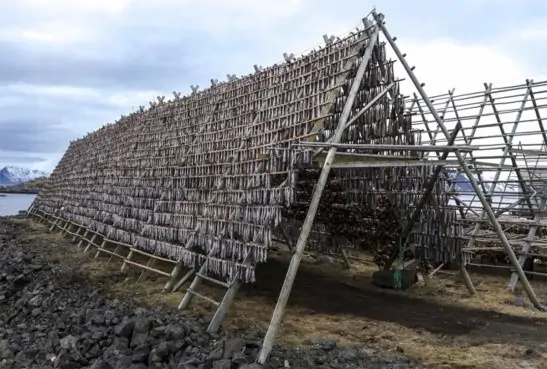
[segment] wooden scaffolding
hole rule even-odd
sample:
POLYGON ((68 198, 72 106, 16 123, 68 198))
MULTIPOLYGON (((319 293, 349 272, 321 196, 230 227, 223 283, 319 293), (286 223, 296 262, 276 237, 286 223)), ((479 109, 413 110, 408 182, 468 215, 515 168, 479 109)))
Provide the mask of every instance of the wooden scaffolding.
MULTIPOLYGON (((399 217, 402 231, 385 267, 387 271, 398 258, 397 270, 402 269, 405 250, 425 242, 416 229, 427 220, 437 229, 426 237, 439 247, 443 246, 453 224, 466 219, 466 212, 478 212, 467 247, 453 246, 449 260, 457 260, 470 292, 475 291, 465 267, 470 262, 463 256, 472 251, 482 224, 489 224, 512 265, 512 289, 519 279, 535 307, 544 310, 522 268, 526 257, 531 256, 532 239, 545 206, 544 191, 537 188, 533 170, 529 168, 526 180, 517 156, 519 151, 526 164, 544 154, 534 148, 514 148, 512 142, 516 127, 507 135, 498 108, 497 123, 504 141, 499 164, 484 164, 479 153, 482 146, 475 145, 477 127, 469 129, 458 114, 457 99, 452 92, 432 101, 386 28, 384 16, 374 11, 363 19, 363 31, 340 42, 345 46, 336 48, 334 38, 325 37, 327 48, 322 56, 313 55, 304 61, 295 61, 294 55, 284 54, 286 65, 264 69, 255 65, 255 75, 223 84, 213 80, 211 91, 199 92, 197 85, 188 99, 188 111, 182 112, 180 93, 174 93, 174 101, 165 103, 162 97, 137 113, 71 144, 48 185, 29 210, 30 214, 49 222, 51 226, 73 236, 86 251, 94 247, 96 256, 107 254, 122 261, 122 270, 131 265, 142 269, 140 280, 152 271, 168 278, 163 291, 176 291, 189 282, 179 308, 186 309, 196 296, 216 305, 216 312, 208 328, 208 332, 217 332, 243 282, 254 282, 254 266, 265 261, 274 230, 280 223, 281 207, 292 200, 296 165, 318 165, 320 170, 291 260, 258 360, 265 363, 271 351, 331 171, 379 168, 421 168, 422 183, 418 193, 408 204, 409 213, 399 217), (503 210, 508 211, 523 203, 534 217, 518 258, 501 225, 500 212, 491 201, 496 185, 486 188, 486 180, 480 177, 485 168, 493 168, 498 174, 494 181, 497 185, 508 158, 511 162, 510 169, 516 175, 523 197, 503 210), (400 128, 406 140, 389 143, 347 138, 356 124, 365 118, 371 121, 401 120, 400 128), (390 63, 385 61, 385 51, 379 35, 384 36, 416 88, 417 94, 407 112, 396 111, 402 98, 390 63), (480 205, 470 206, 455 189, 459 173, 465 174, 480 205), (422 117, 420 130, 428 135, 429 143, 421 145, 412 138, 415 132, 402 121, 405 115, 422 117), (441 201, 440 181, 449 169, 457 174, 446 194, 456 203, 453 209, 441 201), (202 282, 211 282, 226 289, 223 299, 218 302, 198 291, 202 282), (101 153, 92 164, 86 156, 106 145, 119 146, 112 154, 121 165, 108 166, 109 152, 101 153), (296 113, 300 98, 315 111, 311 116, 296 113), (248 107, 221 105, 241 98, 249 99, 248 107), (156 261, 168 262, 172 268, 169 273, 155 267, 156 261), (449 126, 447 116, 450 105, 457 116, 449 126), (319 93, 306 91, 309 84, 322 85, 319 93), (337 60, 331 71, 323 63, 328 58, 337 60), (146 256, 147 264, 134 261, 136 255, 146 256), (462 216, 457 220, 450 214, 454 208, 462 216), (214 135, 222 131, 229 135, 226 140, 214 135), (322 70, 312 78, 314 66, 322 70), (105 134, 114 138, 103 144, 105 134), (249 204, 259 204, 256 213, 249 204), (388 114, 379 107, 389 105, 388 114), (178 130, 184 133, 178 136, 170 132, 178 130), (68 192, 69 199, 63 198, 63 190, 68 192), (295 92, 288 97, 284 90, 295 92)), ((494 107, 495 91, 488 85, 476 122, 489 100, 494 107)), ((525 96, 533 98, 533 82, 528 81, 525 96)))

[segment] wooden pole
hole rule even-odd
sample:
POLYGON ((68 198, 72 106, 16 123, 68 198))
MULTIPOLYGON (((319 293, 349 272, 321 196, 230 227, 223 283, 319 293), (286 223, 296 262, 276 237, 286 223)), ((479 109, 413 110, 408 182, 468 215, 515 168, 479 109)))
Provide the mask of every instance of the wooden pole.
MULTIPOLYGON (((260 352, 257 361, 261 364, 265 363, 273 347, 277 332, 281 324, 285 309, 296 275, 318 208, 323 191, 326 185, 330 170, 336 154, 337 148, 332 146, 328 152, 319 178, 314 190, 310 206, 303 224, 300 235, 285 278, 273 315, 260 352)), ((376 26, 367 46, 366 50, 348 95, 348 97, 334 135, 332 142, 337 144, 341 138, 353 107, 353 103, 358 92, 368 64, 371 58, 373 49, 378 39, 379 28, 376 26)), ((379 98, 375 98, 365 106, 364 110, 369 109, 379 98)))
MULTIPOLYGON (((521 266, 523 266, 527 258, 526 252, 527 254, 531 248, 532 240, 535 238, 538 227, 538 225, 543 217, 542 213, 544 210, 547 203, 547 182, 543 188, 539 207, 534 219, 535 224, 531 225, 527 236, 524 242, 522 252, 524 253, 520 255, 518 261, 521 266)), ((513 292, 516 287, 519 277, 517 273, 513 270, 510 281, 508 285, 508 291, 513 292)))
POLYGON ((222 322, 226 316, 230 307, 232 304, 239 289, 241 285, 241 281, 239 279, 235 279, 225 294, 207 329, 207 333, 217 333, 219 329, 222 322))
MULTIPOLYGON (((237 274, 236 274, 230 284, 228 289, 225 294, 212 319, 207 329, 207 333, 217 333, 223 320, 224 320, 229 310, 242 283, 237 274)), ((251 250, 249 250, 246 255, 244 259, 244 264, 248 266, 249 264, 249 258, 251 254, 251 250)))
POLYGON ((163 293, 172 289, 176 282, 176 281, 180 275, 183 266, 182 262, 178 262, 173 269, 170 278, 164 287, 162 291, 163 293))

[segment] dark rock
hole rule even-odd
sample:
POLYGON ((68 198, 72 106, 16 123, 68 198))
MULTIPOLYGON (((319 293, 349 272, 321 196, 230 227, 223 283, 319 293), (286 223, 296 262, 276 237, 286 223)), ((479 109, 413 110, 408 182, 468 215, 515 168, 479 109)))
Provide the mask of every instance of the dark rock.
POLYGON ((34 308, 40 307, 42 304, 42 298, 40 295, 36 295, 29 300, 27 304, 31 307, 34 308))
POLYGON ((102 360, 96 360, 90 368, 91 369, 113 369, 108 363, 102 360))
POLYGON ((239 366, 240 365, 246 364, 248 361, 247 357, 242 353, 237 353, 233 355, 232 360, 233 363, 239 366))
POLYGON ((133 363, 127 368, 132 369, 148 369, 148 367, 143 363, 133 363))
POLYGON ((198 369, 198 366, 195 365, 190 363, 187 363, 183 364, 179 364, 177 367, 177 369, 198 369))
POLYGON ((182 351, 183 351, 186 346, 186 341, 182 340, 175 340, 177 341, 172 341, 168 342, 168 344, 169 348, 172 353, 176 353, 182 351))
POLYGON ((148 338, 148 332, 143 332, 143 333, 135 331, 134 331, 129 345, 132 349, 133 348, 146 343, 148 338))
POLYGON ((148 357, 150 353, 150 346, 147 344, 142 344, 144 345, 137 346, 134 351, 133 354, 132 358, 133 362, 144 362, 148 361, 148 357))
POLYGON ((91 358, 96 358, 99 356, 100 350, 99 345, 97 344, 93 344, 88 350, 86 353, 86 357, 91 358))
POLYGON ((129 367, 133 364, 132 359, 132 357, 128 355, 124 355, 117 358, 117 362, 115 368, 116 369, 125 369, 129 367))
POLYGON ((336 346, 336 341, 332 340, 325 339, 321 339, 319 340, 313 340, 311 341, 313 345, 322 350, 328 351, 333 350, 336 346))
POLYGON ((82 365, 76 362, 72 361, 72 358, 67 349, 62 349, 55 359, 54 360, 53 364, 54 368, 63 369, 78 369, 82 367, 82 365))
POLYGON ((228 359, 223 359, 213 363, 212 369, 231 369, 232 363, 232 361, 228 359))
POLYGON ((186 332, 184 328, 177 325, 168 325, 165 330, 166 339, 169 340, 177 340, 184 339, 186 335, 186 332))
POLYGON ((21 351, 19 352, 18 352, 14 359, 14 362, 21 368, 30 368, 32 364, 33 361, 31 357, 28 356, 26 352, 21 351))
MULTIPOLYGON (((17 235, 33 231, 22 225, 7 225, 0 220, 0 315, 0 367, 10 369, 26 367, 37 369, 55 368, 66 369, 147 369, 180 369, 262 369, 261 365, 254 363, 261 346, 263 332, 247 333, 244 338, 236 337, 223 341, 218 336, 206 333, 207 319, 194 319, 180 315, 173 310, 157 307, 147 310, 138 308, 139 302, 128 296, 118 299, 112 298, 104 291, 95 288, 95 284, 78 270, 81 257, 70 261, 51 259, 46 248, 55 246, 55 255, 69 255, 75 246, 61 240, 53 246, 49 242, 37 237, 22 243, 17 235)), ((375 369, 416 368, 407 358, 365 356, 356 349, 338 348, 333 340, 314 340, 312 348, 298 351, 280 346, 274 347, 266 368, 283 368, 288 364, 292 369, 309 367, 339 369, 363 367, 375 369)))
POLYGON ((177 369, 188 369, 197 368, 197 366, 202 363, 195 357, 183 357, 179 362, 177 366, 177 369))
POLYGON ((233 354, 242 353, 245 348, 245 343, 243 339, 239 338, 236 337, 228 340, 225 342, 224 347, 223 358, 226 359, 230 359, 235 355, 233 354))
POLYGON ((161 336, 165 335, 166 327, 164 326, 161 326, 152 328, 149 333, 151 337, 157 338, 161 336))
POLYGON ((133 331, 135 326, 135 321, 133 320, 123 320, 115 329, 115 333, 117 336, 129 338, 133 335, 133 331))
POLYGON ((115 337, 112 344, 114 346, 121 349, 124 348, 128 348, 129 346, 129 340, 127 337, 123 337, 123 336, 121 337, 115 337))
POLYGON ((213 350, 208 354, 205 364, 205 368, 207 369, 211 369, 214 362, 221 360, 223 358, 224 348, 224 341, 219 341, 214 344, 213 350))
POLYGON ((56 332, 50 332, 46 338, 45 342, 44 343, 44 349, 49 352, 53 352, 60 344, 60 340, 56 332))
MULTIPOLYGON (((127 348, 116 347, 115 345, 112 345, 105 350, 103 354, 103 358, 108 359, 116 359, 122 356, 128 355, 132 352, 127 348)), ((108 362, 112 365, 110 361, 108 362)))
POLYGON ((168 344, 164 341, 157 345, 156 350, 158 355, 163 358, 169 355, 170 351, 168 344))
POLYGON ((0 343, 0 359, 9 359, 14 357, 14 353, 12 352, 10 348, 9 341, 7 340, 1 340, 0 343))
POLYGON ((169 354, 170 352, 169 348, 166 342, 160 342, 158 346, 153 348, 150 352, 149 359, 149 363, 156 363, 164 361, 169 354))
POLYGON ((61 348, 66 349, 70 349, 74 347, 76 347, 76 343, 77 339, 74 336, 70 335, 65 337, 60 340, 60 344, 61 348))
POLYGON ((263 366, 261 364, 255 363, 249 363, 251 364, 246 364, 242 365, 239 369, 263 369, 263 366))
POLYGON ((143 333, 147 333, 150 331, 151 327, 151 322, 148 318, 144 317, 140 316, 142 317, 138 317, 135 321, 134 328, 134 332, 143 333))
POLYGON ((89 324, 94 324, 101 325, 105 324, 106 321, 104 315, 102 311, 97 309, 92 309, 87 312, 86 317, 86 323, 89 324))

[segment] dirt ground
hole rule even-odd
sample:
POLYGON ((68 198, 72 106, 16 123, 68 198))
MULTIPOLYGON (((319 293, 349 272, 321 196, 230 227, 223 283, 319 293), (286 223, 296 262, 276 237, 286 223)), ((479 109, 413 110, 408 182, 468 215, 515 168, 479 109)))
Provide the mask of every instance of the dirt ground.
MULTIPOLYGON (((305 346, 311 338, 334 339, 343 344, 365 347, 372 351, 394 351, 415 358, 429 368, 547 368, 547 314, 533 309, 521 289, 514 295, 505 291, 508 278, 471 274, 480 294, 471 297, 462 283, 452 276, 436 275, 428 288, 422 284, 403 292, 379 289, 371 284, 371 275, 376 267, 368 263, 353 261, 351 270, 346 270, 336 261, 306 257, 301 264, 278 337, 279 341, 297 346, 305 346)), ((83 269, 92 276, 94 281, 119 293, 135 295, 150 305, 163 304, 176 307, 183 296, 182 292, 161 294, 166 278, 158 275, 150 275, 145 281, 135 282, 141 271, 133 267, 129 273, 121 274, 119 260, 108 261, 107 255, 94 260, 93 252, 86 254, 76 247, 70 252, 59 246, 69 243, 71 239, 47 232, 46 227, 36 222, 24 220, 29 226, 29 232, 21 237, 22 242, 30 242, 34 239, 47 240, 49 254, 55 258, 84 260, 83 269)), ((265 331, 267 327, 288 266, 289 254, 282 248, 273 252, 268 263, 257 268, 257 284, 245 285, 240 291, 222 327, 224 333, 253 329, 265 331)), ((210 316, 215 310, 206 302, 194 299, 190 309, 184 313, 210 316)), ((540 299, 547 302, 547 283, 534 281, 533 286, 540 299)), ((201 291, 212 297, 221 298, 223 290, 205 286, 201 291)))

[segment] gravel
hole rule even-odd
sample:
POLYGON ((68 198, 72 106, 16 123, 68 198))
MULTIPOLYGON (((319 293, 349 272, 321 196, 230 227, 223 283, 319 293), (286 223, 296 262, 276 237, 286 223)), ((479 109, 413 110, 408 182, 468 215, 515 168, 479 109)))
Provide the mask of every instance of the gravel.
MULTIPOLYGON (((20 236, 30 231, 23 222, 12 222, 5 218, 0 218, 0 368, 121 369, 171 368, 178 369, 258 369, 263 367, 254 361, 260 349, 262 334, 251 332, 226 339, 206 333, 207 320, 191 318, 174 309, 144 306, 130 297, 119 298, 99 288, 71 262, 53 262, 46 256, 51 243, 37 237, 23 241, 20 236)), ((265 368, 419 368, 407 358, 389 355, 379 357, 368 355, 356 348, 338 346, 335 341, 327 340, 311 340, 312 348, 300 350, 276 345, 265 368)))

